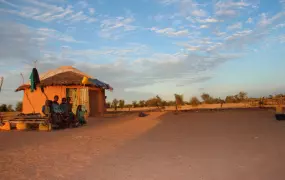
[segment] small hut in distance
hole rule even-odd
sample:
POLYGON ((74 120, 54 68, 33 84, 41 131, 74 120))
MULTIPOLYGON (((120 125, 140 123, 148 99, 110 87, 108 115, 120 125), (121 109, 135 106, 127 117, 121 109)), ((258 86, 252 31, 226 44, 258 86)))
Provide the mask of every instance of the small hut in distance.
POLYGON ((112 88, 107 84, 100 81, 96 79, 93 79, 83 86, 82 81, 83 77, 93 78, 87 74, 86 74, 71 66, 63 66, 57 69, 52 70, 40 75, 40 86, 32 93, 30 89, 31 85, 29 84, 23 84, 14 91, 24 91, 23 102, 23 113, 40 113, 42 107, 47 99, 52 100, 56 94, 59 96, 59 103, 63 97, 70 97, 72 101, 73 105, 72 111, 75 113, 78 105, 83 105, 87 111, 89 116, 100 116, 104 114, 105 108, 105 90, 107 89, 112 90, 112 88))

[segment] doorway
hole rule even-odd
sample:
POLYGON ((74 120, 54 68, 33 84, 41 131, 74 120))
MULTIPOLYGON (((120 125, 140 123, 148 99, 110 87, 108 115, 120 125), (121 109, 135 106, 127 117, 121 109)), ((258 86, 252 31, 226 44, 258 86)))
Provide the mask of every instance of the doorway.
POLYGON ((89 98, 90 112, 90 116, 94 117, 98 115, 99 113, 99 105, 98 107, 99 97, 98 92, 94 90, 89 90, 89 98))

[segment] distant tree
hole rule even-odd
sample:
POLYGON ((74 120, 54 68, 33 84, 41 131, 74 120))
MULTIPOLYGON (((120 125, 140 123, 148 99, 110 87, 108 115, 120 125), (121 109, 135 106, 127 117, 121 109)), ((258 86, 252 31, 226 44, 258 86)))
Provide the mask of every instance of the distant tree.
POLYGON ((132 104, 134 109, 135 108, 138 106, 137 101, 133 101, 132 104))
POLYGON ((160 96, 157 95, 156 98, 156 105, 158 108, 161 107, 162 99, 161 100, 160 96))
POLYGON ((203 93, 201 96, 202 99, 204 103, 209 104, 215 103, 215 99, 208 94, 207 93, 203 93))
POLYGON ((199 99, 198 98, 194 96, 194 98, 193 96, 190 100, 190 105, 194 106, 198 106, 200 103, 199 99))
POLYGON ((273 95, 269 95, 268 97, 269 99, 273 99, 273 95))
POLYGON ((18 102, 16 105, 15 110, 18 112, 22 112, 22 104, 23 106, 22 102, 18 102))
POLYGON ((278 94, 274 96, 276 97, 274 98, 282 98, 283 96, 283 94, 278 94))
POLYGON ((141 107, 145 107, 146 106, 146 102, 144 100, 140 100, 139 103, 140 108, 141 107))
POLYGON ((118 102, 119 101, 115 98, 112 103, 112 107, 113 105, 115 112, 117 110, 118 102))
POLYGON ((119 106, 122 110, 124 108, 125 102, 124 100, 119 100, 119 106))
POLYGON ((12 105, 10 103, 7 107, 7 111, 9 112, 13 112, 14 110, 12 105))
POLYGON ((178 107, 182 106, 184 101, 183 100, 183 95, 178 94, 174 94, 175 98, 176 106, 176 110, 178 110, 178 107))
POLYGON ((240 101, 243 101, 247 99, 248 97, 247 98, 247 93, 242 91, 240 93, 239 91, 238 97, 240 101))
POLYGON ((203 93, 201 96, 202 100, 205 102, 209 101, 210 97, 210 95, 206 93, 203 93))
POLYGON ((227 96, 225 100, 226 103, 235 103, 236 100, 234 96, 227 96))
POLYGON ((164 106, 169 106, 168 102, 164 100, 162 100, 161 105, 161 106, 166 107, 164 106))
POLYGON ((8 108, 6 104, 2 104, 0 107, 0 112, 7 112, 8 110, 8 108))
POLYGON ((157 97, 154 97, 150 99, 148 99, 145 103, 146 106, 151 107, 158 107, 162 106, 162 100, 159 96, 155 96, 157 97))
POLYGON ((107 102, 106 104, 107 108, 111 108, 112 107, 112 103, 111 102, 107 102))

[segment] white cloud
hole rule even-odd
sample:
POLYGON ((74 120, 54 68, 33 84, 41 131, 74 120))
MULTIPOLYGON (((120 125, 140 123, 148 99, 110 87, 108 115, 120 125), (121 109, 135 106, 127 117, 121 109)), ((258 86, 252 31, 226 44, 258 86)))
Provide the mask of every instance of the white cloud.
POLYGON ((227 40, 232 40, 247 36, 251 34, 252 34, 253 31, 251 30, 243 30, 245 31, 240 31, 235 33, 232 35, 225 38, 227 40))
POLYGON ((201 24, 200 29, 205 29, 210 27, 207 25, 202 25, 201 24))
POLYGON ((57 40, 66 42, 81 43, 82 43, 82 41, 78 41, 73 38, 73 37, 66 35, 65 34, 60 32, 53 29, 45 28, 40 28, 36 30, 37 33, 40 39, 45 40, 47 39, 48 41, 48 38, 57 40))
POLYGON ((277 22, 281 19, 285 17, 285 12, 281 12, 276 14, 270 18, 269 16, 268 18, 268 15, 264 13, 263 13, 259 16, 261 17, 259 22, 258 24, 262 27, 266 27, 273 24, 277 22))
POLYGON ((244 10, 244 9, 249 7, 255 5, 254 1, 253 1, 250 3, 246 1, 242 0, 243 1, 238 1, 226 0, 224 1, 216 1, 218 2, 214 5, 215 11, 215 15, 220 16, 218 17, 223 17, 227 18, 229 17, 233 17, 239 14, 239 12, 244 10))
POLYGON ((128 32, 133 31, 137 29, 137 26, 132 25, 135 21, 136 20, 132 17, 131 16, 127 17, 123 17, 119 16, 121 17, 109 18, 107 18, 101 21, 100 24, 100 28, 99 36, 109 39, 118 39, 128 32))
POLYGON ((221 16, 228 17, 226 16, 230 17, 238 15, 236 14, 238 13, 234 10, 218 10, 218 12, 217 10, 215 14, 218 16, 221 16))
POLYGON ((90 15, 94 15, 95 11, 95 9, 93 8, 89 8, 89 11, 90 15))
POLYGON ((282 23, 275 26, 277 28, 284 28, 285 27, 285 23, 282 23))
POLYGON ((187 29, 181 30, 177 30, 173 28, 169 28, 159 29, 155 27, 151 27, 153 28, 150 28, 150 30, 159 34, 161 34, 171 37, 187 36, 189 35, 189 31, 187 29))
POLYGON ((197 10, 193 10, 191 14, 194 16, 200 17, 204 17, 207 16, 207 12, 201 9, 195 9, 197 10))
MULTIPOLYGON (((3 9, 5 8, 0 9, 0 12, 6 13, 19 16, 22 17, 31 19, 44 22, 62 21, 66 21, 77 22, 83 21, 88 23, 95 22, 96 19, 92 17, 87 16, 84 12, 76 12, 71 5, 66 6, 68 7, 63 7, 38 1, 36 0, 23 0, 24 5, 19 6, 11 3, 9 3, 11 7, 15 8, 17 9, 3 9)), ((6 2, 7 1, 1 0, 2 2, 6 2)))
POLYGON ((101 23, 100 27, 102 28, 102 31, 109 31, 115 29, 121 28, 125 31, 131 31, 136 29, 136 27, 132 25, 131 25, 135 20, 134 18, 130 17, 117 17, 115 18, 111 18, 102 20, 101 23))
POLYGON ((195 19, 200 23, 215 23, 219 22, 219 20, 214 18, 208 17, 210 18, 202 19, 195 19))
POLYGON ((248 18, 248 21, 247 19, 246 23, 251 24, 253 23, 253 19, 252 18, 248 18))
POLYGON ((179 14, 180 14, 187 17, 187 16, 191 15, 197 17, 203 17, 207 16, 207 12, 199 7, 204 6, 204 4, 199 4, 194 0, 157 0, 164 5, 177 5, 175 6, 179 7, 179 14))
POLYGON ((241 29, 242 27, 242 23, 240 22, 233 24, 227 27, 228 30, 232 30, 241 29))
POLYGON ((217 30, 213 32, 213 34, 219 37, 226 35, 226 33, 225 32, 221 32, 218 30, 217 30))
POLYGON ((19 8, 19 6, 10 2, 9 2, 5 0, 0 0, 0 3, 2 3, 10 6, 14 8, 19 8))

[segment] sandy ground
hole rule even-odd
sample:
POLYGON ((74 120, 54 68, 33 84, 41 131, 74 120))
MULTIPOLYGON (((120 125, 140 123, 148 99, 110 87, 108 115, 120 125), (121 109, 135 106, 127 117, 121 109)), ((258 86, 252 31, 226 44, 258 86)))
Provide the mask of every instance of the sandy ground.
POLYGON ((182 180, 259 180, 285 180, 285 167, 285 122, 273 120, 274 112, 267 110, 229 110, 222 112, 191 112, 178 114, 158 112, 144 118, 138 118, 135 114, 128 116, 115 118, 93 119, 87 127, 51 132, 0 132, 0 179, 43 179, 118 180, 150 180, 154 179, 165 180, 171 180, 175 179, 182 180))

